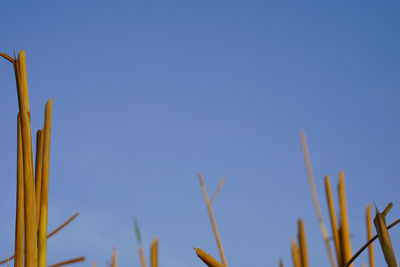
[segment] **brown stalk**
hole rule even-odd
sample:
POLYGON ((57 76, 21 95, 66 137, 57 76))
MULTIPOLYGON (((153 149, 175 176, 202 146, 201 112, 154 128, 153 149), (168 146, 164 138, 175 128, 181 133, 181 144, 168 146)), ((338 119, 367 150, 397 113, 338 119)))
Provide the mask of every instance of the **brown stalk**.
POLYGON ((12 63, 13 65, 15 62, 15 60, 11 57, 4 53, 1 53, 0 51, 0 56, 1 56, 12 63))
POLYGON ((301 218, 298 221, 298 234, 299 246, 300 258, 302 267, 308 267, 308 259, 307 246, 305 230, 304 224, 301 218))
POLYGON ((36 202, 33 168, 32 145, 29 103, 27 81, 25 55, 24 49, 19 52, 18 58, 14 65, 17 84, 17 88, 21 121, 21 128, 23 148, 24 178, 24 202, 25 224, 25 248, 26 252, 25 265, 27 267, 37 267, 37 225, 36 202))
MULTIPOLYGON (((353 256, 344 266, 344 267, 348 267, 364 250, 378 238, 378 235, 375 235, 375 236, 366 242, 353 256)), ((387 227, 388 230, 395 226, 396 225, 400 223, 400 219, 398 219, 395 221, 387 227)))
POLYGON ((138 248, 139 254, 141 265, 142 267, 146 267, 146 263, 143 250, 141 245, 140 247, 139 245, 139 250, 138 248))
POLYGON ((211 205, 209 201, 208 196, 204 183, 204 182, 201 171, 198 175, 199 177, 199 179, 201 186, 203 194, 206 204, 210 218, 212 225, 214 233, 217 243, 221 257, 223 264, 226 267, 228 266, 227 263, 223 249, 222 244, 216 224, 214 216, 211 205))
MULTIPOLYGON (((372 237, 372 227, 371 210, 371 206, 372 205, 368 204, 366 210, 366 215, 367 233, 367 240, 370 240, 372 237)), ((374 256, 373 243, 371 243, 369 247, 369 265, 370 267, 374 267, 375 265, 374 260, 374 256)))
POLYGON ((279 260, 279 267, 283 267, 284 265, 283 266, 283 261, 281 257, 279 260))
POLYGON ((389 203, 388 205, 382 213, 381 214, 375 204, 376 211, 376 215, 374 219, 374 223, 378 237, 384 256, 386 262, 388 266, 389 267, 397 267, 397 263, 396 260, 392 246, 386 223, 385 217, 391 208, 393 204, 389 203))
POLYGON ((155 237, 152 242, 151 247, 151 267, 158 267, 158 239, 159 238, 155 237))
POLYGON ((341 219, 341 246, 343 254, 342 253, 343 261, 346 262, 352 257, 352 255, 350 237, 350 233, 349 226, 347 209, 346 196, 345 189, 344 172, 340 170, 339 175, 339 181, 338 188, 339 196, 339 200, 341 219))
POLYGON ((342 267, 343 263, 341 256, 341 251, 339 233, 337 226, 336 212, 335 211, 333 197, 331 186, 330 179, 328 175, 326 175, 325 178, 325 187, 328 205, 329 211, 332 230, 335 247, 338 265, 342 267))
POLYGON ((291 242, 291 249, 293 262, 293 266, 296 267, 302 267, 300 258, 299 249, 298 250, 297 245, 295 239, 293 238, 291 242))
POLYGON ((116 247, 113 248, 112 257, 112 262, 111 266, 113 267, 117 267, 117 254, 116 247))
POLYGON ((94 260, 92 264, 92 267, 96 267, 97 265, 96 260, 94 260))
POLYGON ((305 132, 304 131, 300 131, 301 142, 302 146, 305 163, 307 171, 308 179, 311 191, 314 206, 317 216, 320 227, 328 254, 330 262, 332 267, 336 267, 336 265, 332 250, 329 241, 329 237, 324 223, 322 218, 322 214, 320 206, 318 199, 313 173, 311 163, 309 152, 307 144, 305 132))
POLYGON ((17 143, 17 189, 16 220, 15 243, 15 254, 16 256, 14 264, 15 267, 23 267, 24 259, 24 188, 23 159, 22 144, 21 127, 21 123, 19 113, 18 115, 18 125, 17 130, 18 128, 17 138, 18 142, 17 143))
POLYGON ((38 261, 39 267, 46 267, 47 259, 47 235, 48 213, 48 203, 49 181, 50 152, 51 130, 52 106, 52 98, 46 103, 45 112, 44 134, 43 143, 43 154, 42 181, 41 193, 40 212, 39 231, 38 250, 38 261))
POLYGON ((50 267, 55 267, 62 266, 74 263, 85 261, 85 257, 78 257, 80 258, 76 258, 60 262, 49 266, 50 267))
POLYGON ((193 248, 196 252, 197 256, 206 264, 210 267, 223 267, 225 266, 216 259, 204 251, 199 248, 194 248, 193 246, 193 248))
POLYGON ((211 198, 210 203, 211 206, 214 201, 219 192, 222 188, 225 182, 226 178, 225 175, 221 180, 215 192, 211 198))
POLYGON ((37 214, 38 224, 39 226, 40 212, 40 208, 41 190, 42 182, 43 152, 43 145, 44 135, 43 130, 39 130, 37 131, 36 140, 36 155, 35 174, 35 178, 36 198, 36 210, 37 214))

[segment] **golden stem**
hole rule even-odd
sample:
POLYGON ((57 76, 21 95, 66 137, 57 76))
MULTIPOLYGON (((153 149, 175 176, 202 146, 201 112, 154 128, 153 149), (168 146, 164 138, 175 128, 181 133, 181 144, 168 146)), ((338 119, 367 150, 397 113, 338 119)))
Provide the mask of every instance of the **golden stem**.
POLYGON ((301 263, 302 267, 308 267, 308 259, 307 246, 305 230, 304 224, 301 218, 298 221, 298 233, 299 247, 301 263))
POLYGON ((332 230, 335 247, 338 265, 342 267, 343 263, 341 256, 341 251, 339 233, 338 229, 337 224, 336 214, 334 204, 332 191, 331 186, 330 179, 328 175, 326 175, 325 178, 325 187, 328 205, 329 211, 332 230))
POLYGON ((349 223, 348 220, 347 206, 345 188, 344 172, 340 170, 339 175, 339 181, 338 188, 339 196, 339 200, 341 219, 341 243, 343 262, 347 262, 352 256, 350 237, 349 223))
MULTIPOLYGON (((372 205, 368 204, 366 210, 366 215, 367 233, 367 240, 373 239, 372 238, 372 223, 371 210, 371 206, 372 205)), ((374 260, 374 256, 373 243, 371 243, 369 247, 369 265, 370 267, 374 267, 375 265, 374 260)))
POLYGON ((222 264, 216 259, 204 251, 199 248, 193 248, 196 252, 197 256, 206 264, 210 267, 224 267, 224 265, 222 264))
POLYGON ((66 265, 79 262, 85 261, 85 257, 78 257, 80 258, 76 258, 60 262, 49 266, 50 267, 57 267, 66 265))
POLYGON ((158 267, 158 239, 159 238, 155 237, 152 242, 151 247, 151 267, 158 267))

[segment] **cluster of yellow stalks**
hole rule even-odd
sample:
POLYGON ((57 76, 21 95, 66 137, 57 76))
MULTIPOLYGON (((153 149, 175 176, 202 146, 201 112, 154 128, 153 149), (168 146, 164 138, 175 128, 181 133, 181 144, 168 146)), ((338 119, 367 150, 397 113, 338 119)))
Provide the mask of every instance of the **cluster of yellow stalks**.
MULTIPOLYGON (((36 140, 36 151, 35 164, 34 166, 32 139, 30 106, 29 101, 25 52, 21 50, 18 55, 13 58, 6 54, 0 53, 1 56, 11 62, 15 73, 19 108, 19 112, 17 118, 17 196, 16 211, 15 252, 14 256, 2 261, 1 263, 9 263, 10 260, 14 259, 14 266, 19 267, 46 267, 47 263, 47 238, 54 234, 68 223, 68 221, 49 235, 47 234, 49 179, 50 147, 52 115, 52 98, 45 104, 45 117, 43 129, 37 131, 36 140)), ((53 267, 60 266, 75 262, 84 260, 84 256, 52 265, 53 267)))
MULTIPOLYGON (((397 267, 397 263, 395 258, 388 231, 392 227, 400 222, 399 219, 387 227, 385 217, 392 206, 391 202, 381 214, 377 208, 374 223, 377 234, 373 238, 372 233, 371 207, 368 203, 366 210, 367 242, 358 252, 353 255, 351 247, 345 188, 345 178, 343 170, 339 172, 338 193, 340 218, 336 219, 336 211, 334 205, 330 179, 328 175, 325 176, 325 189, 331 225, 331 235, 333 239, 336 258, 332 250, 329 235, 322 218, 322 215, 317 195, 305 133, 301 131, 300 135, 308 177, 315 209, 329 258, 332 267, 345 267, 352 266, 353 261, 359 256, 364 249, 369 248, 369 267, 375 267, 374 259, 373 242, 378 237, 388 267, 397 267)), ((307 252, 307 247, 304 226, 300 218, 299 223, 298 237, 299 249, 294 238, 292 241, 292 253, 293 265, 296 267, 308 267, 307 252)), ((280 263, 281 267, 284 264, 280 263)))

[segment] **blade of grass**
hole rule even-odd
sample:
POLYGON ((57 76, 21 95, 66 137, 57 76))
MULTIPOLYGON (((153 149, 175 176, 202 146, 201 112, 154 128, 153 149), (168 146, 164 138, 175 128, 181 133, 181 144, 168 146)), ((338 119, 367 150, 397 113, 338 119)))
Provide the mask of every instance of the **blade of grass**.
POLYGON ((47 235, 48 213, 48 203, 49 181, 50 152, 51 132, 52 105, 52 97, 47 103, 45 109, 44 137, 43 146, 43 167, 42 184, 41 191, 40 214, 39 230, 38 251, 38 267, 46 267, 47 261, 47 235))
POLYGON ((146 263, 143 250, 141 246, 140 245, 138 250, 141 264, 142 267, 146 267, 146 263))
POLYGON ((392 203, 389 203, 389 204, 381 214, 375 204, 376 211, 376 215, 374 219, 374 223, 378 237, 384 256, 386 262, 388 266, 389 267, 397 267, 397 264, 390 238, 386 224, 385 216, 386 216, 392 206, 392 203))
POLYGON ((112 267, 117 267, 117 254, 116 247, 113 248, 112 257, 112 267))
POLYGON ((159 238, 155 237, 152 242, 151 247, 151 267, 158 267, 158 239, 159 238))
POLYGON ((30 115, 28 91, 26 69, 26 62, 24 49, 19 52, 17 61, 15 61, 14 66, 17 84, 18 99, 21 121, 21 128, 23 147, 24 179, 24 202, 25 224, 25 248, 26 252, 25 265, 27 267, 37 267, 37 224, 36 203, 36 199, 34 183, 32 142, 30 120, 30 115))
POLYGON ((197 255, 207 266, 212 267, 223 267, 225 266, 213 257, 204 251, 199 248, 195 248, 193 247, 197 255))
POLYGON ((343 262, 341 255, 341 251, 339 233, 337 226, 336 212, 335 211, 333 197, 331 186, 330 179, 328 175, 326 175, 325 178, 325 188, 327 199, 330 217, 331 225, 333 236, 335 247, 337 259, 338 266, 342 266, 343 262))
MULTIPOLYGON (((366 210, 366 216, 367 234, 367 240, 373 239, 372 238, 372 227, 371 210, 371 206, 372 205, 368 204, 366 210)), ((375 266, 374 259, 374 255, 373 244, 372 242, 369 246, 369 265, 370 267, 374 267, 375 266)))
POLYGON ((226 267, 228 266, 227 263, 223 249, 222 244, 216 224, 214 216, 211 205, 210 204, 208 196, 204 183, 204 182, 201 171, 200 173, 199 171, 198 175, 203 194, 206 204, 209 215, 214 233, 217 243, 221 257, 223 264, 226 267))
POLYGON ((343 254, 342 256, 344 262, 347 262, 352 256, 349 226, 347 208, 346 198, 345 187, 344 172, 340 170, 339 175, 339 182, 338 187, 339 197, 339 201, 341 220, 341 246, 343 254))
POLYGON ((305 132, 304 131, 300 131, 301 142, 303 151, 304 158, 308 176, 308 179, 311 191, 314 206, 317 216, 319 224, 325 243, 326 249, 328 253, 329 259, 332 267, 336 267, 336 265, 332 250, 329 241, 329 237, 327 233, 326 227, 324 223, 322 218, 322 214, 320 206, 318 199, 313 173, 311 163, 309 152, 307 144, 305 132))
POLYGON ((304 224, 301 218, 298 221, 298 234, 299 246, 301 265, 303 267, 308 267, 308 257, 307 246, 305 230, 304 224))
MULTIPOLYGON (((17 131, 18 129, 17 138, 18 139, 17 146, 17 189, 16 220, 15 243, 15 256, 16 254, 14 265, 16 267, 23 267, 24 259, 24 188, 23 159, 22 144, 21 127, 21 123, 19 113, 18 115, 18 124, 17 131)), ((9 263, 10 256, 8 260, 9 263)))
POLYGON ((299 253, 299 248, 298 250, 297 245, 295 239, 293 238, 291 242, 291 250, 293 262, 293 266, 296 267, 302 267, 299 253))
POLYGON ((42 183, 42 177, 43 157, 43 146, 44 134, 42 130, 38 130, 37 132, 36 145, 36 155, 35 174, 35 178, 36 198, 36 210, 37 214, 38 224, 39 226, 40 210, 41 189, 42 183))
POLYGON ((69 264, 76 263, 80 262, 85 261, 85 257, 78 257, 80 258, 76 258, 60 262, 49 266, 50 267, 57 267, 67 265, 69 264))

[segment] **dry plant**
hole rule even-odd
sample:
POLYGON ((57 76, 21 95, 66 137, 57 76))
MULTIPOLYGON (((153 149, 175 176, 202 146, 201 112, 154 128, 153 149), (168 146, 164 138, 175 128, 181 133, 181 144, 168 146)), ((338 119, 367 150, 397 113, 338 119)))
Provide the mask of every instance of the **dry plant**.
MULTIPOLYGON (((141 234, 139 226, 137 221, 134 217, 133 223, 134 223, 135 232, 137 240, 139 247, 138 246, 138 251, 141 267, 145 267, 147 266, 143 249, 141 242, 141 234)), ((150 251, 150 266, 153 267, 158 267, 158 238, 154 237, 151 244, 150 251)))
MULTIPOLYGON (((12 63, 14 70, 17 88, 19 111, 17 118, 17 193, 15 239, 14 266, 19 267, 46 267, 47 263, 47 240, 49 180, 50 156, 51 131, 52 115, 52 98, 45 104, 45 116, 43 129, 37 132, 36 141, 36 150, 35 165, 34 167, 32 140, 31 119, 29 100, 25 52, 23 49, 13 58, 1 52, 0 56, 12 63)), ((52 267, 60 266, 84 260, 84 257, 74 259, 51 265, 52 267)), ((3 261, 8 263, 14 257, 10 257, 3 261)))

